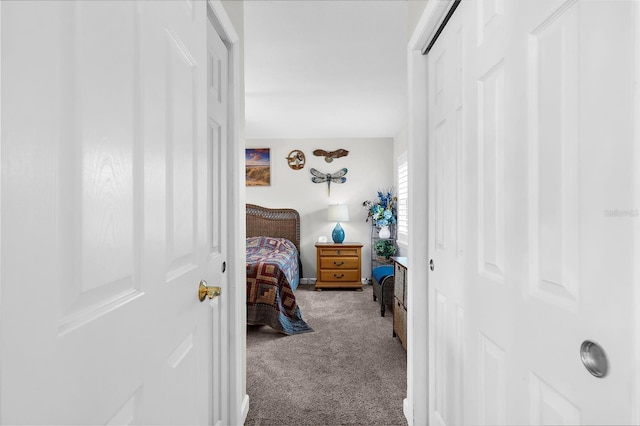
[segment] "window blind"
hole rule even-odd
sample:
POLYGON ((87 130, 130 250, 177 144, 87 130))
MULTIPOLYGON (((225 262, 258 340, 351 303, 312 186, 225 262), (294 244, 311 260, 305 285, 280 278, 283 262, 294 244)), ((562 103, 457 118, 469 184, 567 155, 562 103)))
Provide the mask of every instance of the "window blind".
POLYGON ((408 165, 407 154, 404 153, 398 157, 397 164, 397 235, 398 241, 407 244, 408 242, 408 165))

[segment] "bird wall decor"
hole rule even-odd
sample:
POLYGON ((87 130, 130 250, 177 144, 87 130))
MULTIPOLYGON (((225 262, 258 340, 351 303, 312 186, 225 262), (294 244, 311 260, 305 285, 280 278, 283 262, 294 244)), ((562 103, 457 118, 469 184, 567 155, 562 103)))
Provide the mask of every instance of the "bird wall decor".
POLYGON ((334 158, 337 158, 347 156, 349 153, 349 151, 344 149, 340 149, 333 151, 326 151, 321 149, 317 149, 312 152, 316 156, 323 156, 325 157, 325 161, 329 163, 333 161, 334 158))
POLYGON ((331 182, 338 183, 342 183, 346 182, 346 177, 344 177, 347 173, 349 169, 344 168, 334 173, 324 173, 319 171, 314 168, 311 168, 310 171, 313 176, 311 179, 314 183, 320 183, 327 182, 328 188, 328 194, 330 197, 330 188, 331 182))

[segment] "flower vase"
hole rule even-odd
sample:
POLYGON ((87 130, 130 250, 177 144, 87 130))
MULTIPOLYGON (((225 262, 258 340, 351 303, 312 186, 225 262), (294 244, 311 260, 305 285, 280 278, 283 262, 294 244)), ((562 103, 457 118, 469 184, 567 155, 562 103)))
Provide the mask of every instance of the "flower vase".
POLYGON ((387 239, 390 238, 391 234, 390 230, 388 226, 382 226, 379 231, 379 238, 383 239, 387 239))

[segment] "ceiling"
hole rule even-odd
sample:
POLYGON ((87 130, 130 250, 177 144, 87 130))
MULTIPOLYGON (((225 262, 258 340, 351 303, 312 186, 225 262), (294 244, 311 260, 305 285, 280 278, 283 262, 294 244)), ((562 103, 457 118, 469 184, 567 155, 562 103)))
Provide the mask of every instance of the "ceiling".
POLYGON ((317 138, 395 137, 407 122, 407 81, 406 48, 408 40, 407 0, 247 0, 244 5, 246 138, 284 138, 288 139, 317 138))

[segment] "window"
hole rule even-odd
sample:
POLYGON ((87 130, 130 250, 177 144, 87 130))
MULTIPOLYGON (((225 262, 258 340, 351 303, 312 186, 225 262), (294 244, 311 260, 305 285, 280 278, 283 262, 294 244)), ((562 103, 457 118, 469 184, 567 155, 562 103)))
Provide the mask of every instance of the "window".
POLYGON ((397 164, 397 234, 398 242, 401 243, 408 244, 408 166, 407 153, 405 152, 398 157, 397 164))

